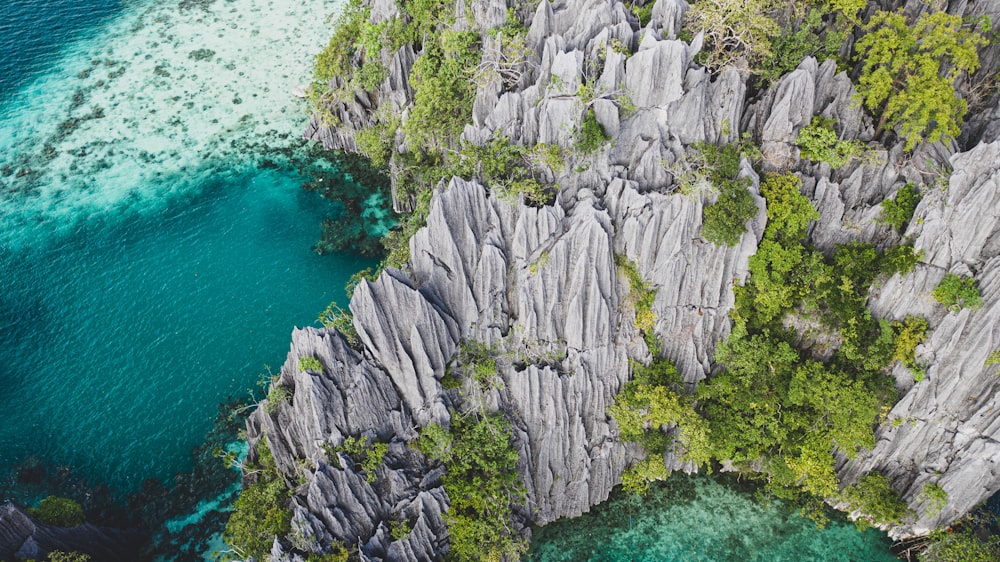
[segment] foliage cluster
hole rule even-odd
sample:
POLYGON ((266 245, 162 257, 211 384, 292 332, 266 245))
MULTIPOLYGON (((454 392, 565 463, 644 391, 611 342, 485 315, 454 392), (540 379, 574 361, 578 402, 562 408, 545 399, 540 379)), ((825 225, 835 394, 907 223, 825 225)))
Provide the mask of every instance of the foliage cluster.
POLYGON ((957 137, 967 109, 967 103, 959 97, 955 89, 956 82, 963 74, 972 73, 979 67, 978 48, 988 43, 981 31, 965 24, 960 16, 939 12, 924 13, 912 22, 901 12, 875 12, 863 28, 863 34, 856 43, 857 61, 864 63, 857 87, 859 98, 868 109, 881 117, 877 134, 886 125, 898 128, 907 150, 912 150, 921 139, 933 142, 957 137))
POLYGON ((985 540, 980 537, 973 529, 967 529, 955 531, 949 528, 937 530, 931 533, 929 546, 919 554, 920 560, 924 562, 994 562, 1000 559, 1000 538, 992 536, 985 540))
POLYGON ((632 379, 624 385, 608 412, 615 420, 622 440, 641 443, 649 456, 646 460, 630 468, 623 477, 623 486, 627 492, 643 494, 651 481, 665 478, 668 472, 663 460, 663 454, 671 451, 697 465, 706 465, 710 460, 711 447, 708 424, 695 410, 694 396, 683 392, 681 381, 675 366, 670 360, 655 357, 648 366, 632 362, 632 379), (676 427, 676 440, 666 431, 676 427))
POLYGON ((551 204, 554 197, 554 190, 549 189, 537 178, 539 174, 537 168, 544 165, 555 173, 564 166, 561 150, 557 145, 541 144, 530 147, 513 143, 503 134, 495 136, 480 147, 468 142, 463 142, 460 151, 447 169, 447 175, 479 180, 484 185, 503 196, 514 197, 523 194, 527 203, 536 206, 551 204))
POLYGON ((263 559, 270 551, 275 537, 284 537, 291 529, 291 514, 288 508, 290 492, 278 470, 266 439, 262 438, 257 445, 258 462, 256 466, 246 466, 250 471, 246 477, 254 482, 245 487, 234 504, 232 513, 223 532, 223 538, 240 559, 263 559))
POLYGON ((343 453, 351 459, 365 475, 368 482, 373 483, 376 479, 378 467, 382 464, 385 456, 388 452, 388 444, 383 442, 371 442, 366 434, 358 436, 348 436, 344 438, 340 445, 334 446, 328 443, 323 443, 322 448, 329 462, 334 466, 341 468, 337 453, 343 453))
POLYGON ((932 292, 932 296, 951 311, 956 312, 964 308, 975 310, 982 306, 982 299, 974 278, 948 273, 932 292))
POLYGON ((596 114, 593 108, 587 108, 585 115, 581 122, 579 135, 576 142, 576 147, 578 151, 584 154, 590 154, 599 148, 611 138, 597 119, 596 114))
POLYGON ((41 500, 37 507, 28 510, 29 514, 44 524, 62 527, 75 527, 84 523, 86 518, 83 509, 79 503, 71 499, 54 496, 49 496, 41 500))
POLYGON ((905 231, 922 197, 920 189, 912 183, 908 183, 897 191, 894 199, 883 201, 882 206, 882 212, 879 218, 880 222, 891 226, 901 233, 905 231))
POLYGON ((265 413, 270 414, 276 413, 279 405, 291 402, 293 395, 292 389, 287 386, 278 384, 276 380, 271 383, 268 391, 267 400, 262 406, 265 413))
POLYGON ((468 369, 474 381, 484 390, 497 387, 499 383, 499 376, 495 355, 495 350, 490 346, 484 343, 476 341, 465 341, 460 344, 455 360, 458 364, 468 369))
POLYGON ((786 11, 790 11, 787 22, 771 40, 772 56, 759 61, 757 68, 764 79, 773 83, 786 73, 796 68, 807 57, 813 56, 821 63, 828 58, 835 58, 846 38, 846 29, 855 13, 864 5, 864 0, 835 0, 831 2, 789 2, 786 11), (827 21, 833 12, 838 12, 838 25, 833 25, 827 21))
MULTIPOLYGON (((334 301, 333 300, 318 316, 317 321, 325 327, 335 329, 341 333, 350 345, 356 347, 360 345, 360 338, 353 324, 353 317, 349 309, 342 308, 334 301)), ((316 366, 311 362, 303 366, 300 359, 300 369, 305 370, 316 366)), ((313 369, 318 371, 322 368, 321 364, 318 369, 313 369)))
POLYGON ((709 422, 713 458, 731 460, 740 467, 763 467, 763 472, 751 471, 752 476, 767 480, 767 489, 779 496, 803 503, 811 516, 822 517, 817 498, 836 496, 840 486, 834 470, 834 448, 849 458, 874 444, 873 426, 883 405, 896 399, 892 383, 882 372, 892 362, 895 351, 909 347, 919 331, 913 326, 901 339, 890 322, 873 319, 866 306, 867 290, 880 275, 890 275, 915 259, 912 247, 903 246, 881 254, 868 244, 852 243, 839 246, 829 258, 805 244, 808 223, 819 217, 807 198, 800 193, 800 181, 792 175, 769 175, 760 186, 767 203, 768 222, 758 252, 750 259, 751 276, 744 286, 735 288, 734 329, 715 357, 726 369, 698 389, 698 409, 709 422), (819 361, 796 347, 798 336, 783 323, 786 316, 816 314, 825 327, 839 332, 841 344, 829 360, 819 361))
POLYGON ((906 504, 900 498, 899 493, 892 488, 890 480, 886 477, 878 473, 868 473, 857 483, 844 489, 843 495, 851 510, 859 510, 868 517, 859 518, 856 523, 863 527, 867 523, 899 525, 905 519, 913 514, 906 504))
POLYGON ((299 370, 303 372, 310 371, 321 372, 323 368, 322 364, 319 359, 311 356, 299 356, 299 370))
POLYGON ((893 326, 895 333, 894 349, 892 359, 899 361, 913 373, 916 382, 923 380, 925 373, 924 369, 915 360, 915 347, 926 340, 926 334, 929 327, 927 320, 921 317, 907 316, 903 322, 894 322, 893 326))
MULTIPOLYGON (((43 562, 88 562, 92 560, 90 555, 85 554, 74 551, 72 552, 68 552, 56 550, 49 553, 43 562)), ((35 562, 34 559, 28 559, 23 562, 35 562)))
POLYGON ((707 178, 718 193, 717 202, 704 206, 701 236, 712 244, 732 246, 738 244, 742 236, 746 231, 746 223, 757 214, 758 210, 753 197, 748 189, 752 182, 749 177, 738 178, 741 155, 738 144, 719 146, 708 144, 702 144, 695 147, 702 155, 704 165, 707 172, 707 178))
POLYGON ((655 335, 656 318, 652 308, 656 293, 651 283, 644 280, 638 270, 638 266, 623 255, 616 254, 615 258, 619 273, 625 277, 629 285, 629 294, 627 300, 635 309, 635 326, 642 331, 649 350, 656 356, 660 347, 655 335))
POLYGON ((779 25, 771 16, 781 5, 775 0, 700 0, 693 3, 685 16, 685 30, 692 35, 704 30, 706 46, 703 56, 704 64, 715 71, 730 65, 746 72, 772 57, 772 40, 780 31, 779 25))
POLYGON ((927 483, 923 487, 917 499, 926 502, 927 506, 924 514, 929 517, 934 517, 940 513, 943 508, 947 505, 948 495, 946 491, 939 485, 931 483, 927 483))
POLYGON ((815 162, 825 162, 835 169, 842 167, 853 159, 864 154, 866 148, 858 141, 847 141, 839 139, 833 127, 834 121, 820 116, 815 116, 810 124, 801 130, 795 144, 799 146, 802 157, 807 158, 815 162))
POLYGON ((459 561, 500 560, 516 560, 526 549, 527 543, 519 538, 511 525, 512 505, 524 501, 525 491, 519 480, 517 469, 518 454, 511 443, 509 422, 500 414, 464 417, 453 414, 450 432, 440 426, 430 425, 422 430, 418 446, 430 458, 444 463, 446 470, 442 480, 451 505, 445 519, 450 534, 451 556, 459 561))

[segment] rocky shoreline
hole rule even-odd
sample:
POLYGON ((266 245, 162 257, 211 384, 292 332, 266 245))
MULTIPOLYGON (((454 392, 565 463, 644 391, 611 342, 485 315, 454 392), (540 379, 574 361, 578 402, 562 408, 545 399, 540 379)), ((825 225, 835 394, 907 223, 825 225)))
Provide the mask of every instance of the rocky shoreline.
MULTIPOLYGON (((919 516, 887 529, 894 538, 912 537, 949 524, 1000 490, 1000 412, 992 404, 1000 380, 986 359, 1000 344, 999 223, 990 209, 1000 208, 1000 107, 976 113, 956 142, 921 144, 909 155, 898 140, 884 147, 873 142, 877 125, 857 106, 852 79, 833 62, 810 58, 766 88, 731 69, 714 76, 694 61, 704 38, 678 39, 686 6, 683 0, 657 0, 645 27, 621 3, 607 0, 543 1, 526 21, 529 68, 510 90, 491 83, 479 86, 463 140, 481 145, 501 134, 517 145, 552 144, 566 150, 565 165, 545 179, 559 188, 553 205, 538 207, 490 193, 476 182, 452 177, 435 189, 425 224, 411 240, 407 270, 385 269, 376 280, 359 283, 350 304, 358 347, 332 329, 298 329, 276 385, 290 389, 292 398, 255 411, 248 423, 251 444, 265 436, 280 473, 296 487, 290 505, 297 550, 321 552, 335 541, 357 548, 364 560, 439 559, 448 547, 444 514, 449 505, 438 467, 407 446, 424 426, 447 421, 472 403, 510 419, 527 501, 517 513, 521 526, 576 516, 607 499, 628 465, 644 455, 638 446, 622 443, 607 411, 629 376, 629 359, 648 360, 650 354, 635 324, 627 284, 617 275, 616 256, 626 256, 657 292, 652 307, 663 355, 675 362, 685 383, 691 386, 715 373, 714 351, 730 332, 735 283, 744 282, 767 221, 756 172, 742 164, 759 212, 736 246, 716 246, 699 237, 706 198, 677 194, 674 168, 692 144, 737 142, 746 134, 761 148, 764 170, 791 169, 821 216, 808 228, 811 244, 828 253, 838 242, 863 241, 884 248, 906 237, 926 257, 910 274, 890 277, 868 301, 875 316, 897 321, 914 314, 927 318, 931 336, 915 350, 927 373, 920 383, 900 364, 893 371, 901 397, 876 430, 877 445, 852 460, 841 458, 836 473, 846 485, 877 469, 919 516), (836 169, 802 159, 794 140, 816 115, 835 119, 840 137, 869 143, 876 156, 836 169), (482 342, 495 352, 500 385, 446 388, 442 383, 463 342, 482 342), (952 312, 934 302, 930 293, 947 273, 974 276, 982 293, 983 307, 952 312), (389 447, 372 481, 343 454, 337 461, 323 448, 362 434, 389 447), (877 220, 885 203, 909 182, 922 187, 923 197, 903 234, 877 220), (587 106, 612 139, 588 155, 574 150, 573 134, 587 106), (919 495, 929 481, 948 492, 945 507, 932 515, 919 495), (405 521, 411 531, 400 538, 390 532, 393 522, 405 521), (316 358, 321 369, 301 369, 301 358, 316 358), (623 93, 632 107, 622 112, 623 93)), ((374 96, 357 91, 353 101, 331 107, 337 127, 314 119, 305 135, 332 149, 358 152, 355 133, 374 124, 381 105, 403 114, 414 97, 408 78, 417 53, 408 45, 382 55, 389 73, 374 96)), ((487 46, 508 15, 504 1, 485 0, 455 4, 458 29, 477 21, 487 46)), ((953 6, 956 13, 1000 15, 1000 3, 953 6)), ((374 24, 394 17, 392 3, 367 3, 374 24)), ((390 166, 398 211, 414 208, 397 183, 399 165, 390 166)), ((299 559, 277 540, 271 555, 276 559, 299 559)), ((994 46, 983 53, 983 68, 993 68, 1000 52, 994 46)), ((667 458, 673 470, 695 470, 681 458, 667 458)), ((903 11, 919 13, 920 2, 909 2, 903 11)))

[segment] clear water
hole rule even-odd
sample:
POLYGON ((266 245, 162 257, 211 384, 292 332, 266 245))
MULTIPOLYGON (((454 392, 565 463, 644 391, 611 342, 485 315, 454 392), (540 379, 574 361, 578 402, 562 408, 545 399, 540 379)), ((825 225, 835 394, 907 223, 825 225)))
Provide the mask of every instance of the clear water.
POLYGON ((277 368, 284 360, 292 327, 314 324, 316 316, 333 298, 343 302, 346 278, 372 263, 348 254, 320 256, 311 251, 327 208, 317 195, 304 192, 295 162, 305 117, 305 103, 290 96, 291 88, 309 80, 312 56, 325 43, 323 17, 336 11, 336 4, 319 0, 244 0, 97 2, 20 0, 0 6, 3 64, 0 85, 0 324, 0 410, 8 414, 0 430, 0 475, 31 454, 51 466, 65 466, 117 491, 133 491, 149 476, 168 481, 174 473, 190 468, 189 450, 203 440, 220 403, 230 396, 246 396, 268 364, 277 368))
POLYGON ((559 521, 536 530, 527 559, 538 562, 578 562, 591 561, 614 562, 719 562, 734 561, 757 562, 891 562, 897 559, 890 553, 890 542, 885 534, 872 530, 861 533, 840 514, 820 531, 814 523, 774 500, 765 506, 755 501, 752 492, 730 479, 674 474, 639 500, 615 493, 612 499, 579 518, 559 521))

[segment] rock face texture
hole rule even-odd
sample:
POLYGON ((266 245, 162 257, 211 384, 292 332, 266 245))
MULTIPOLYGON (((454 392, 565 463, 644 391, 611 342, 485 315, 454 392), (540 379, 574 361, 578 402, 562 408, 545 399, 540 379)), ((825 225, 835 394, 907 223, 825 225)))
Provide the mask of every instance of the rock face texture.
MULTIPOLYGON (((565 165, 546 178, 560 189, 554 205, 537 208, 492 194, 477 183, 454 178, 436 188, 426 226, 410 240, 411 261, 408 271, 388 269, 376 281, 359 284, 350 305, 360 344, 356 349, 334 330, 305 328, 292 333, 292 347, 277 384, 293 390, 292 400, 255 412, 249 423, 251 443, 265 436, 288 483, 300 482, 293 499, 293 529, 315 551, 335 539, 357 547, 365 560, 438 559, 448 543, 443 517, 449 505, 437 471, 406 444, 428 423, 446 423, 454 410, 471 401, 512 420, 528 502, 521 519, 540 524, 581 514, 605 499, 639 451, 621 443, 606 411, 629 376, 629 359, 647 359, 648 351, 636 328, 627 282, 617 276, 616 256, 627 258, 657 291, 653 309, 663 349, 690 385, 713 374, 715 348, 729 333, 734 284, 744 281, 767 219, 755 172, 743 162, 760 211, 737 246, 719 247, 700 239, 702 209, 712 196, 674 193, 691 143, 732 143, 746 130, 762 147, 765 169, 793 169, 822 216, 810 228, 810 240, 823 251, 853 239, 886 246, 901 236, 877 221, 883 202, 909 181, 921 186, 924 197, 905 235, 925 252, 925 262, 907 276, 891 278, 875 291, 870 304, 876 316, 894 320, 916 313, 928 318, 933 332, 917 352, 928 377, 918 384, 899 366, 900 401, 880 429, 876 448, 838 467, 845 484, 874 469, 886 474, 920 516, 890 532, 907 537, 950 522, 1000 489, 1000 413, 994 397, 1000 378, 985 358, 1000 345, 1000 222, 1000 141, 985 142, 998 123, 985 118, 976 125, 983 142, 960 153, 957 144, 924 146, 907 156, 898 145, 838 169, 801 160, 794 139, 816 114, 835 119, 841 137, 871 142, 875 127, 854 102, 850 77, 811 58, 750 100, 745 78, 730 70, 713 77, 694 61, 702 39, 677 40, 686 3, 682 0, 658 0, 644 29, 621 3, 608 0, 542 0, 528 26, 529 69, 514 89, 480 86, 463 139, 479 144, 501 133, 517 144, 557 144, 567 153, 565 165), (497 352, 500 385, 449 390, 441 383, 462 343, 485 342, 497 352), (947 312, 929 294, 946 272, 975 275, 986 305, 975 311, 947 312), (346 456, 323 448, 360 434, 390 444, 373 480, 346 456), (590 155, 579 153, 573 138, 588 107, 614 139, 590 155), (926 483, 941 485, 948 493, 947 508, 930 518, 917 498, 926 483), (412 529, 405 538, 393 539, 390 524, 406 520, 412 529), (320 370, 299 368, 301 358, 317 358, 320 370), (593 97, 581 99, 579 85, 590 84, 593 97), (608 48, 613 40, 628 47, 630 55, 608 48)), ((403 110, 414 96, 406 79, 417 53, 404 46, 388 60, 389 75, 378 94, 335 107, 342 126, 329 128, 314 120, 306 134, 332 148, 355 151, 354 131, 369 124, 378 102, 403 110)), ((501 24, 507 7, 501 0, 475 0, 470 9, 484 26, 501 24)), ((392 17, 393 2, 373 2, 371 21, 392 17)), ((276 542, 274 559, 288 558, 276 542)))
POLYGON ((109 528, 97 527, 88 523, 71 528, 57 527, 42 524, 29 515, 21 507, 8 503, 0 506, 0 560, 45 559, 51 551, 88 553, 95 562, 110 562, 133 559, 145 544, 145 536, 141 533, 109 528))

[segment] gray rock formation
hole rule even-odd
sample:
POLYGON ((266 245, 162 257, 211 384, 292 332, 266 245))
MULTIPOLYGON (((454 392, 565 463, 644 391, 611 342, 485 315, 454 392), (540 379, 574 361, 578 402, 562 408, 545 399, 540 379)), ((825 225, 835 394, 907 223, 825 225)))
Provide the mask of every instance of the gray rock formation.
POLYGON ((88 523, 70 528, 45 525, 33 518, 23 508, 11 503, 0 505, 0 560, 43 559, 52 551, 73 552, 88 554, 94 562, 113 562, 123 560, 134 559, 145 543, 146 537, 140 532, 95 526, 88 523))
MULTIPOLYGON (((526 43, 533 53, 517 88, 482 85, 463 139, 480 144, 500 133, 520 144, 550 143, 563 147, 566 165, 547 178, 560 188, 555 205, 535 208, 488 193, 482 185, 456 178, 436 190, 426 225, 410 241, 409 271, 387 270, 376 281, 359 285, 350 306, 362 347, 356 351, 332 330, 297 329, 278 383, 295 390, 291 401, 256 411, 250 422, 251 442, 265 435, 288 483, 300 482, 293 501, 295 533, 313 547, 338 539, 359 547, 366 561, 439 558, 447 541, 442 515, 449 506, 437 470, 404 444, 429 422, 447 423, 452 411, 471 401, 511 418, 530 509, 522 517, 538 524, 578 515, 606 498, 628 464, 642 453, 620 443, 606 411, 628 376, 628 359, 647 359, 649 353, 635 328, 627 284, 616 274, 615 255, 626 256, 658 291, 653 306, 664 351, 691 385, 712 374, 715 348, 729 333, 734 282, 743 282, 767 220, 755 172, 742 164, 760 211, 736 247, 717 247, 699 238, 702 210, 713 195, 673 193, 690 144, 735 142, 745 130, 761 143, 766 169, 793 168, 822 217, 809 228, 812 242, 823 251, 853 239, 888 245, 901 238, 878 220, 882 203, 910 180, 926 193, 907 232, 927 258, 912 274, 886 280, 870 300, 875 315, 896 320, 915 313, 930 319, 932 336, 918 351, 929 376, 917 385, 902 367, 896 372, 902 397, 889 416, 907 423, 881 425, 876 448, 838 467, 846 484, 872 469, 884 472, 921 516, 891 533, 905 537, 948 523, 1000 489, 1000 420, 992 398, 1000 377, 984 361, 1000 344, 1000 283, 996 210, 1000 204, 1000 141, 955 154, 956 146, 924 145, 909 157, 898 147, 872 149, 873 156, 835 170, 801 160, 794 139, 816 114, 835 119, 841 137, 871 142, 875 127, 853 101, 852 81, 830 61, 820 64, 811 58, 750 101, 745 80, 734 70, 712 77, 693 61, 702 37, 689 44, 676 39, 686 2, 658 0, 646 29, 613 0, 543 0, 530 20, 526 43), (462 341, 485 342, 495 350, 502 385, 447 391, 440 383, 462 341), (928 296, 947 271, 976 275, 986 304, 980 310, 948 313, 928 296), (331 459, 323 447, 363 433, 391 445, 373 483, 343 454, 331 459), (588 107, 615 139, 590 155, 576 151, 573 137, 588 107), (948 505, 937 517, 928 517, 916 497, 929 481, 949 492, 948 505), (390 522, 406 519, 413 527, 407 538, 394 540, 388 531, 390 522), (301 357, 317 357, 323 371, 299 370, 301 357), (610 49, 612 38, 631 48, 630 56, 610 49)), ((335 107, 343 125, 331 128, 314 121, 306 134, 330 147, 354 151, 353 131, 367 124, 375 98, 335 107)), ((399 111, 413 98, 406 79, 416 54, 406 46, 386 60, 390 74, 376 98, 399 111)), ((499 0, 477 0, 469 8, 498 26, 507 7, 499 0)), ((374 2, 372 18, 391 16, 390 3, 374 2)), ((670 458, 675 469, 692 469, 670 458)))

